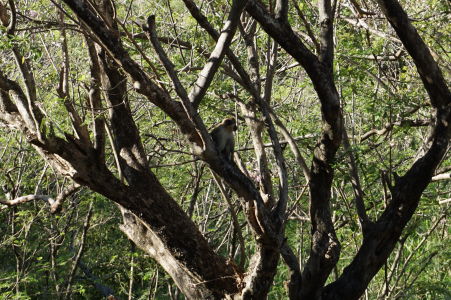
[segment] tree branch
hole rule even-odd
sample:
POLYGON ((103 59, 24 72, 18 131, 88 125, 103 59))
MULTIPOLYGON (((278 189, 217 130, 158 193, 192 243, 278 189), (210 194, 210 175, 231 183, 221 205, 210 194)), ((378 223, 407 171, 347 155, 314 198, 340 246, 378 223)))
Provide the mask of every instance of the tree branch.
POLYGON ((415 127, 419 127, 431 125, 429 120, 418 120, 404 119, 402 120, 393 122, 385 124, 384 128, 377 130, 379 129, 373 129, 367 132, 360 137, 360 141, 364 141, 371 137, 371 136, 378 135, 383 135, 389 132, 396 126, 415 127))
POLYGON ((16 206, 25 203, 37 200, 42 200, 47 202, 51 205, 55 202, 54 198, 48 195, 26 195, 13 199, 9 200, 5 199, 0 199, 0 203, 5 205, 8 206, 16 206))
POLYGON ((434 107, 439 107, 443 109, 451 103, 451 94, 447 86, 446 82, 438 65, 433 58, 427 46, 419 35, 417 31, 412 25, 406 13, 397 0, 376 0, 388 20, 401 40, 407 51, 413 59, 422 80, 425 88, 430 96, 431 102, 434 107))
POLYGON ((334 57, 333 27, 334 19, 333 13, 331 5, 331 0, 318 0, 319 12, 319 16, 320 28, 321 28, 319 41, 320 45, 319 57, 319 61, 325 64, 329 70, 329 72, 333 72, 333 65, 332 65, 334 57))
POLYGON ((361 186, 360 182, 360 178, 358 174, 358 170, 354 155, 349 140, 346 130, 344 128, 343 133, 343 145, 346 152, 349 158, 349 162, 351 181, 354 193, 355 205, 357 213, 361 227, 364 237, 368 232, 372 223, 368 217, 365 207, 364 202, 364 193, 361 186))
POLYGON ((234 0, 227 20, 217 40, 217 43, 209 58, 207 63, 198 76, 198 78, 194 85, 192 90, 189 95, 190 100, 196 108, 198 107, 213 79, 213 77, 219 67, 222 60, 231 42, 238 25, 241 13, 247 3, 247 0, 234 0))
MULTIPOLYGON (((91 144, 87 127, 83 122, 81 118, 70 99, 69 84, 69 71, 70 73, 69 54, 67 44, 67 36, 65 27, 61 25, 61 34, 62 36, 61 47, 63 59, 60 74, 60 80, 59 85, 57 89, 58 96, 62 99, 70 118, 71 122, 76 134, 82 145, 90 146, 91 144)), ((64 22, 64 13, 61 11, 59 11, 60 19, 60 23, 63 24, 64 22)))
POLYGON ((442 173, 444 174, 440 174, 433 176, 431 180, 433 181, 446 180, 450 180, 451 178, 451 173, 442 173))
POLYGON ((137 91, 147 97, 150 102, 156 105, 160 108, 177 123, 183 134, 187 136, 188 140, 196 145, 194 149, 198 155, 202 150, 203 144, 201 139, 196 130, 192 121, 188 119, 180 103, 171 99, 170 95, 154 83, 141 68, 130 56, 122 46, 120 39, 120 35, 116 32, 112 32, 90 9, 85 2, 78 0, 63 0, 94 33, 102 47, 106 50, 117 63, 123 68, 133 81, 134 86, 137 91))
POLYGON ((430 97, 432 106, 436 107, 436 118, 432 134, 432 143, 426 154, 415 162, 405 175, 399 178, 392 189, 392 200, 387 206, 383 213, 374 224, 373 229, 365 238, 357 254, 349 266, 345 268, 343 274, 334 282, 328 285, 322 293, 323 299, 335 299, 343 297, 347 299, 357 299, 363 293, 369 282, 386 261, 394 248, 404 228, 417 208, 421 195, 431 180, 435 170, 446 153, 451 135, 451 95, 440 70, 430 54, 429 50, 411 23, 403 9, 396 0, 377 0, 387 18, 392 25, 414 61, 424 85, 430 97))
POLYGON ((104 115, 100 115, 102 107, 102 102, 100 86, 101 84, 101 75, 100 64, 94 44, 87 34, 84 35, 87 44, 89 56, 91 61, 90 71, 91 77, 91 83, 88 94, 89 104, 93 126, 94 142, 93 146, 96 151, 97 156, 99 161, 104 161, 105 155, 105 120, 103 116, 104 115))
MULTIPOLYGON (((332 75, 332 53, 331 36, 331 20, 326 20, 323 46, 327 46, 321 61, 309 50, 305 46, 295 34, 289 24, 285 22, 279 22, 270 15, 259 0, 250 0, 246 11, 256 19, 267 33, 273 38, 294 58, 302 65, 311 79, 320 100, 323 123, 323 132, 320 141, 315 149, 313 162, 311 170, 310 191, 310 212, 312 223, 312 231, 313 235, 312 246, 309 259, 302 274, 303 282, 303 287, 298 297, 311 298, 317 297, 316 293, 320 290, 339 258, 340 247, 331 218, 330 205, 330 192, 333 176, 332 164, 337 150, 340 145, 342 136, 342 115, 340 109, 340 102, 338 93, 335 87, 332 75)), ((324 17, 331 12, 330 3, 324 3, 324 17)))

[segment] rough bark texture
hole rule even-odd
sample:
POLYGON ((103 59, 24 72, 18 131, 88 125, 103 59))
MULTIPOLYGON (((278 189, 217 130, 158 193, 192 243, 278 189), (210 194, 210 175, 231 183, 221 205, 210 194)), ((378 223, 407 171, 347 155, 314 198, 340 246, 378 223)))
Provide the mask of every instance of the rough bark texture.
MULTIPOLYGON (((104 0, 98 10, 103 14, 101 19, 86 0, 63 0, 94 35, 98 46, 88 40, 88 49, 92 64, 91 68, 92 84, 89 99, 94 120, 93 143, 77 115, 71 118, 72 125, 77 125, 76 136, 66 133, 64 140, 45 128, 42 113, 38 108, 35 82, 28 62, 14 46, 12 50, 20 73, 24 80, 24 89, 0 71, 0 121, 25 133, 28 142, 61 174, 117 203, 125 220, 121 228, 124 233, 162 266, 188 299, 265 299, 272 285, 281 254, 291 270, 289 299, 358 299, 364 292, 370 281, 385 263, 418 205, 422 193, 430 181, 449 144, 451 133, 451 95, 439 68, 431 56, 427 47, 396 0, 378 0, 379 5, 413 59, 436 112, 432 143, 426 154, 414 163, 410 170, 396 182, 392 190, 392 200, 375 223, 368 222, 359 252, 336 281, 324 286, 340 256, 340 246, 332 221, 330 204, 332 183, 334 178, 333 163, 343 135, 343 119, 340 107, 340 100, 333 78, 333 8, 330 0, 319 0, 320 35, 318 44, 319 56, 314 55, 296 35, 287 20, 288 0, 277 0, 274 17, 258 0, 248 0, 246 10, 274 40, 306 70, 318 95, 322 114, 322 133, 314 151, 310 172, 304 170, 309 181, 312 244, 309 258, 302 271, 298 260, 285 241, 284 234, 288 189, 283 155, 273 123, 275 119, 269 107, 271 82, 262 98, 255 48, 250 37, 246 40, 250 55, 253 76, 249 76, 234 53, 229 48, 245 2, 235 1, 223 33, 218 34, 192 0, 183 0, 190 13, 217 43, 213 52, 198 80, 191 94, 186 93, 162 48, 157 49, 182 101, 173 100, 167 91, 151 79, 122 46, 121 35, 113 17, 112 2, 104 0), (254 234, 256 248, 246 272, 238 271, 235 265, 214 252, 194 223, 165 189, 149 168, 146 154, 128 102, 126 80, 131 80, 135 89, 160 109, 176 123, 198 156, 237 193, 243 202, 248 223, 254 234), (224 55, 234 67, 234 77, 251 96, 256 111, 243 109, 249 119, 255 119, 257 107, 264 117, 276 157, 279 180, 279 198, 274 195, 258 122, 248 121, 254 131, 252 136, 258 152, 260 171, 265 175, 263 193, 270 194, 270 201, 265 201, 253 182, 236 165, 218 156, 197 110, 224 55), (105 160, 105 120, 111 130, 120 179, 107 168, 105 160), (105 99, 109 114, 106 120, 95 118, 96 111, 102 108, 101 99, 105 99)), ((10 35, 14 35, 14 24, 8 18, 4 5, 0 4, 0 19, 10 35)), ((154 27, 151 36, 155 48, 159 48, 154 27)), ((69 91, 61 85, 60 94, 67 99, 69 91)), ((77 112, 68 106, 69 114, 77 112)), ((364 212, 363 200, 361 204, 360 210, 364 212)), ((277 44, 273 49, 276 56, 277 44)))
POLYGON ((294 33, 291 27, 284 18, 272 18, 259 1, 251 1, 247 7, 247 12, 256 19, 267 33, 272 37, 292 56, 302 65, 310 77, 320 100, 323 120, 323 134, 314 152, 314 157, 310 175, 310 214, 312 222, 312 246, 309 259, 302 273, 302 288, 290 292, 293 298, 302 297, 306 299, 313 299, 319 296, 322 287, 339 258, 340 246, 331 219, 330 206, 330 192, 333 175, 333 170, 331 166, 341 142, 342 120, 339 97, 332 78, 332 70, 333 48, 332 36, 333 32, 330 2, 322 3, 323 11, 321 15, 323 22, 321 40, 321 54, 318 58, 306 47, 294 33))
POLYGON ((411 24, 406 14, 396 0, 380 0, 378 2, 387 18, 394 28, 416 65, 425 87, 429 94, 431 103, 436 111, 434 127, 431 146, 423 157, 416 161, 407 173, 396 181, 392 191, 392 200, 383 213, 366 235, 356 256, 351 263, 337 280, 326 287, 323 293, 323 299, 358 299, 364 292, 368 284, 388 258, 400 237, 403 230, 417 208, 422 193, 429 183, 439 163, 445 154, 451 135, 451 93, 446 85, 442 74, 437 64, 433 59, 426 45, 411 24))

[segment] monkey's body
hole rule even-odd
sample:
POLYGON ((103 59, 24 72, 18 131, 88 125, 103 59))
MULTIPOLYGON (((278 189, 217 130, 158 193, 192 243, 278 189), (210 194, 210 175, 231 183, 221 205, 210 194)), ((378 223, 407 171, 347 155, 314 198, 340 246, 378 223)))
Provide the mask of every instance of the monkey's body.
POLYGON ((234 145, 234 133, 237 129, 236 122, 234 118, 229 118, 224 120, 212 130, 210 134, 217 150, 223 157, 230 161, 234 160, 233 159, 234 145))

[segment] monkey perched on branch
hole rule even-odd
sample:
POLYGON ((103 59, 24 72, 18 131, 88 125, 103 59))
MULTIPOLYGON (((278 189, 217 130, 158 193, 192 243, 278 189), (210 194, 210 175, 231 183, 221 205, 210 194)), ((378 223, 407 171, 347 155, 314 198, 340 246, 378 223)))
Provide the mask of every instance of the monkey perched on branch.
POLYGON ((230 161, 234 160, 233 159, 234 145, 234 131, 237 131, 236 120, 233 118, 225 118, 220 124, 216 125, 210 133, 213 140, 216 148, 219 153, 226 159, 230 161))

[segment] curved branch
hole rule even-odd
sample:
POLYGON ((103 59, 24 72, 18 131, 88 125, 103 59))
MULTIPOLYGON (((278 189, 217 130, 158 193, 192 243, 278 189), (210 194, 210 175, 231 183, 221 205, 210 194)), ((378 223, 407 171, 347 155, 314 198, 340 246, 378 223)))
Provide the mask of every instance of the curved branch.
POLYGON ((432 143, 425 155, 416 161, 403 177, 398 178, 392 190, 392 200, 372 228, 364 238, 363 242, 357 254, 349 266, 345 268, 343 273, 337 280, 326 287, 322 293, 323 299, 335 299, 339 298, 358 299, 363 293, 369 282, 383 265, 391 253, 400 237, 403 230, 415 211, 419 203, 421 195, 429 183, 437 167, 441 161, 447 150, 451 135, 451 95, 440 70, 432 57, 428 48, 410 22, 407 15, 400 5, 396 0, 377 0, 387 18, 392 25, 414 61, 424 85, 430 97, 431 103, 436 109, 436 117, 432 135, 432 143))
POLYGON ((410 55, 413 59, 422 80, 423 84, 429 95, 433 106, 444 108, 451 103, 451 94, 441 71, 438 65, 433 58, 428 47, 418 33, 411 23, 406 13, 397 0, 376 0, 388 20, 394 29, 410 55))
POLYGON ((213 79, 213 77, 219 67, 222 60, 231 42, 238 25, 239 20, 241 13, 247 2, 247 0, 234 0, 227 20, 217 40, 216 46, 212 52, 208 61, 198 76, 198 78, 189 95, 190 101, 193 103, 194 107, 198 107, 213 79))

